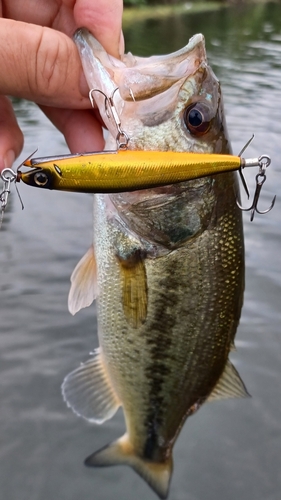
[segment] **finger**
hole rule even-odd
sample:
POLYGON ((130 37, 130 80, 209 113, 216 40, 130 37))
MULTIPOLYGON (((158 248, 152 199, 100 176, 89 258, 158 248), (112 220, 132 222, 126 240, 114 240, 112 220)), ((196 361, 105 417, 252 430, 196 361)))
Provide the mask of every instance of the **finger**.
POLYGON ((122 24, 123 0, 97 0, 93 2, 92 0, 77 0, 74 10, 74 17, 78 27, 87 27, 103 46, 108 53, 118 58, 122 52, 121 30, 122 24))
POLYGON ((26 98, 41 104, 59 107, 74 108, 89 108, 88 89, 83 74, 80 59, 74 42, 66 35, 58 31, 34 25, 8 19, 0 19, 0 94, 11 95, 26 98))
POLYGON ((23 135, 18 125, 10 100, 4 96, 0 96, 0 172, 5 168, 11 168, 13 163, 15 159, 20 153, 23 146, 23 135))
POLYGON ((93 112, 89 110, 73 110, 52 108, 43 106, 41 108, 46 115, 63 134, 71 153, 99 151, 103 150, 104 144, 102 129, 98 119, 95 117, 93 112))

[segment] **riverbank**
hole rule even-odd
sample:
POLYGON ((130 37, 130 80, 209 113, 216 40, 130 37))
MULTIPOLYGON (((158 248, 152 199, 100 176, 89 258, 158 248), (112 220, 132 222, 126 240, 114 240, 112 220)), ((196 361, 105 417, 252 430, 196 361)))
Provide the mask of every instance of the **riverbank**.
POLYGON ((173 15, 179 15, 188 12, 191 14, 196 13, 214 11, 222 8, 226 8, 230 5, 225 3, 219 2, 198 2, 194 3, 190 2, 186 2, 178 5, 158 5, 131 7, 125 7, 123 15, 123 26, 127 27, 126 26, 137 20, 139 21, 147 19, 160 18, 167 17, 173 15))
MULTIPOLYGON (((123 27, 125 28, 133 23, 137 20, 140 21, 148 19, 163 18, 170 16, 183 14, 188 12, 190 15, 205 12, 212 12, 221 9, 232 7, 235 0, 231 1, 207 1, 185 2, 175 5, 160 4, 158 5, 143 5, 128 7, 124 7, 123 20, 123 27)), ((243 2, 239 0, 239 4, 243 3, 247 4, 256 3, 263 4, 273 0, 246 0, 243 2)), ((278 3, 279 0, 275 1, 278 3)))

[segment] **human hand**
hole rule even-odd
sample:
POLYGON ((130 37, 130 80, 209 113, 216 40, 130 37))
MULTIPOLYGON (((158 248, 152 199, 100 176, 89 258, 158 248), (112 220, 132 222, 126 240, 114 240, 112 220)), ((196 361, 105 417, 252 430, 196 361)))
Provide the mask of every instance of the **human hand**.
POLYGON ((79 152, 99 150, 103 148, 103 139, 101 125, 90 105, 88 97, 88 88, 83 73, 77 49, 71 38, 76 29, 83 26, 92 32, 108 52, 118 58, 123 49, 123 41, 121 30, 123 0, 37 0, 36 4, 31 0, 27 0, 23 3, 16 0, 0 0, 0 77, 0 171, 6 167, 10 167, 22 148, 23 142, 22 133, 18 126, 8 95, 29 99, 37 103, 54 124, 64 135, 71 152, 79 152))

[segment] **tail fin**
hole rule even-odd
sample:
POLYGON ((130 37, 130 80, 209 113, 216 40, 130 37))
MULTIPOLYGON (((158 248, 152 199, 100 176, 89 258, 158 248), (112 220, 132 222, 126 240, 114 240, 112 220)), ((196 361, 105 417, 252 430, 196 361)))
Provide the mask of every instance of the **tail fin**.
POLYGON ((161 499, 166 499, 168 495, 171 476, 173 467, 172 458, 169 458, 165 463, 157 463, 145 460, 138 456, 136 454, 128 438, 128 434, 126 434, 116 441, 89 456, 85 461, 86 466, 100 467, 114 465, 128 465, 132 467, 149 485, 161 499))

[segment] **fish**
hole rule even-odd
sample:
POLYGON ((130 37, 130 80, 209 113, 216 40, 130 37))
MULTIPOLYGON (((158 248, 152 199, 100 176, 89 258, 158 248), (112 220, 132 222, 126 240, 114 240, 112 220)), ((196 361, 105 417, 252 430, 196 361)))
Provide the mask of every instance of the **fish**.
MULTIPOLYGON (((128 465, 138 473, 161 499, 167 498, 173 469, 173 447, 187 418, 192 415, 206 402, 232 397, 248 397, 247 389, 229 358, 242 309, 244 284, 244 248, 242 218, 235 200, 240 196, 236 173, 224 173, 155 188, 119 193, 94 195, 93 244, 72 272, 68 306, 73 315, 96 299, 99 347, 92 353, 91 358, 65 377, 62 387, 63 399, 75 413, 93 423, 101 424, 113 417, 119 407, 123 409, 126 426, 126 433, 114 442, 88 456, 85 461, 86 466, 101 467, 115 465, 128 465)), ((120 60, 112 58, 86 29, 82 28, 75 35, 74 39, 80 54, 85 76, 108 132, 105 149, 115 149, 119 131, 116 122, 129 139, 127 146, 130 151, 168 151, 210 154, 232 154, 227 131, 220 84, 208 63, 203 34, 194 35, 185 47, 169 55, 141 58, 128 53, 120 60), (114 101, 114 107, 119 119, 115 120, 108 111, 108 98, 114 101)))
MULTIPOLYGON (((17 182, 22 181, 28 185, 44 189, 90 193, 110 193, 144 189, 170 184, 228 171, 242 169, 248 160, 237 156, 231 155, 191 153, 167 151, 126 151, 112 151, 83 154, 66 155, 51 157, 33 158, 22 163, 26 167, 32 167, 27 171, 17 170, 17 182)), ((258 159, 254 159, 251 164, 258 165, 258 159)))

